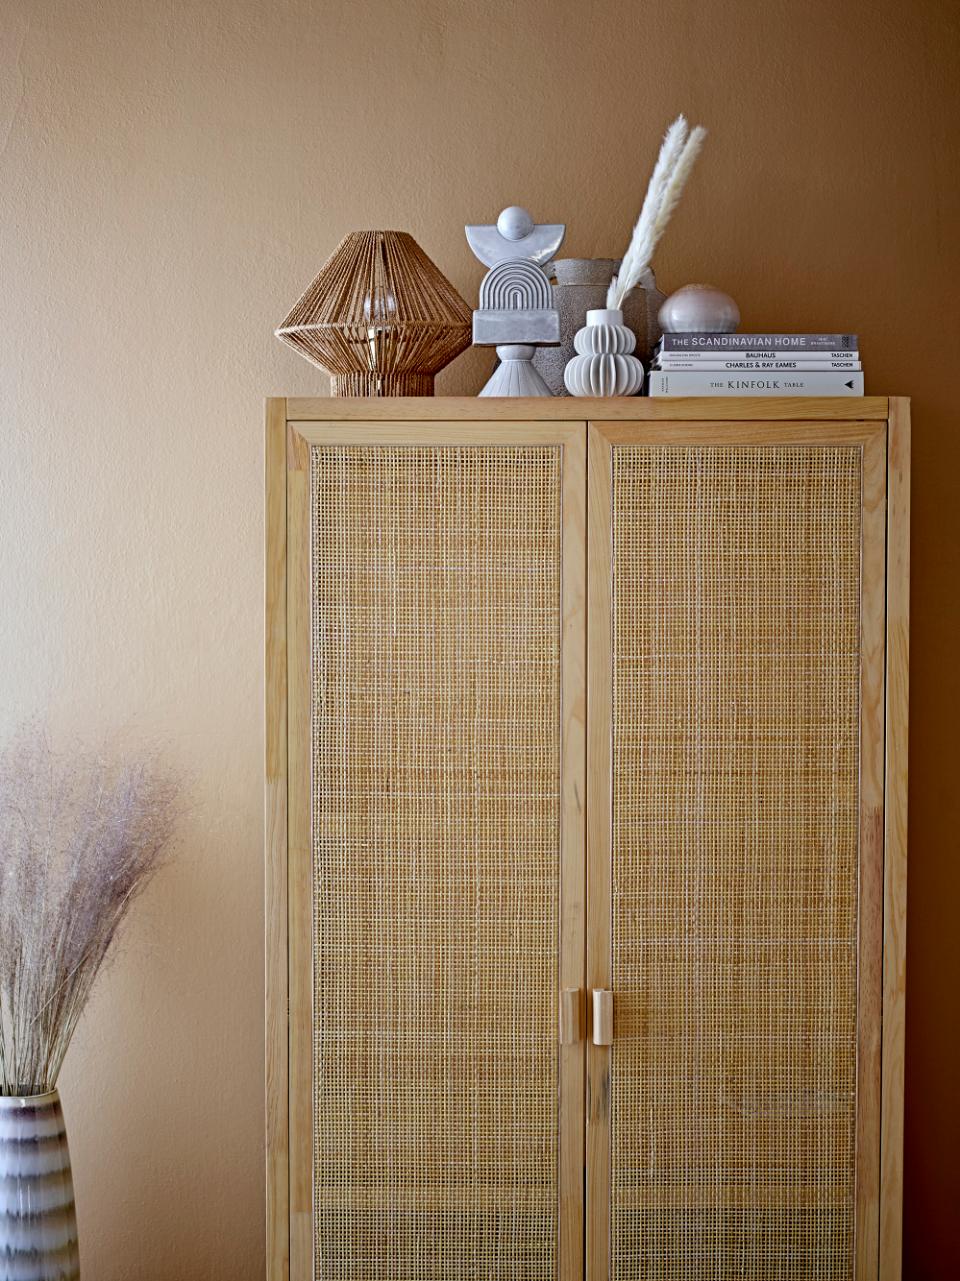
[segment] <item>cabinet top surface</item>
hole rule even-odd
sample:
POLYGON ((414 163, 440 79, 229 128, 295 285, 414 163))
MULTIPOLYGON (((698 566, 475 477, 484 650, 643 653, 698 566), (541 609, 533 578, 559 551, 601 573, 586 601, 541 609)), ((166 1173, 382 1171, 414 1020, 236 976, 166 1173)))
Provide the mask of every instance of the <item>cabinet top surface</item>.
POLYGON ((799 397, 727 397, 665 398, 632 397, 599 399, 566 397, 521 398, 437 397, 376 398, 286 397, 286 419, 291 422, 384 422, 609 421, 859 421, 888 419, 891 403, 887 396, 829 398, 799 397))

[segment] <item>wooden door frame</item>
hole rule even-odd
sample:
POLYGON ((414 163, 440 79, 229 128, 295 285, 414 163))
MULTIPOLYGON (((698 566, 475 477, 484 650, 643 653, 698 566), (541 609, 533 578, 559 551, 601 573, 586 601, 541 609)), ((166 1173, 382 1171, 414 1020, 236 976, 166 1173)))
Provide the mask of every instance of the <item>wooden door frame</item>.
MULTIPOLYGON (((590 423, 588 430, 587 468, 588 482, 587 519, 587 909, 587 992, 612 987, 612 575, 611 442, 607 432, 590 423)), ((586 1095, 586 1170, 585 1281, 607 1281, 610 1275, 611 1132, 610 1124, 611 1047, 594 1045, 588 1036, 586 1095)))
POLYGON ((881 1078, 880 1281, 900 1281, 902 1268, 903 1142, 905 1039, 908 813, 908 753, 910 494, 911 431, 909 398, 890 398, 887 439, 886 624, 883 987, 881 1078))
MULTIPOLYGON (((856 420, 853 405, 850 422, 838 422, 590 421, 588 439, 588 849, 588 990, 612 987, 612 871, 611 867, 612 745, 612 569, 611 471, 613 447, 622 444, 679 445, 859 445, 862 451, 861 584, 860 868, 859 902, 855 1278, 899 1281, 899 1187, 896 1183, 903 1117, 896 1114, 898 1097, 902 1108, 902 1016, 899 1048, 881 1033, 881 1018, 897 1017, 898 983, 902 983, 905 862, 905 833, 895 859, 883 857, 893 820, 905 829, 905 795, 892 799, 884 836, 884 791, 891 786, 891 718, 891 685, 898 704, 906 707, 905 639, 892 651, 885 626, 889 565, 898 565, 899 587, 893 590, 900 616, 905 610, 905 555, 902 541, 904 481, 891 475, 891 518, 887 521, 888 430, 886 422, 856 420), (881 1199, 884 1206, 884 1271, 880 1275, 881 1199), (897 553, 891 556, 890 537, 897 539, 897 553)), ((588 1045, 587 1090, 587 1281, 608 1281, 610 1274, 611 1118, 610 1114, 612 1047, 588 1045)), ((905 780, 905 716, 894 728, 897 769, 905 780)), ((891 437, 896 426, 901 471, 905 470, 902 409, 891 414, 891 437)))
POLYGON ((287 1281, 289 1274, 288 1068, 287 837, 287 726, 286 499, 287 399, 271 398, 266 401, 265 448, 265 1002, 266 1274, 268 1281, 287 1281))
MULTIPOLYGON (((586 427, 584 422, 389 422, 370 412, 367 422, 289 420, 287 400, 275 399, 267 402, 266 451, 267 546, 266 559, 266 814, 267 1268, 268 1281, 307 1281, 313 1277, 312 899, 311 890, 309 705, 309 615, 304 592, 288 591, 288 583, 307 581, 309 570, 309 469, 311 444, 530 446, 561 445, 560 888, 559 982, 561 990, 581 991, 584 984, 585 932, 585 522, 586 427)), ((584 1205, 584 1040, 558 1043, 559 1133, 558 1192, 558 1281, 582 1281, 584 1205)), ((556 1002, 559 1033, 560 992, 556 1002)))

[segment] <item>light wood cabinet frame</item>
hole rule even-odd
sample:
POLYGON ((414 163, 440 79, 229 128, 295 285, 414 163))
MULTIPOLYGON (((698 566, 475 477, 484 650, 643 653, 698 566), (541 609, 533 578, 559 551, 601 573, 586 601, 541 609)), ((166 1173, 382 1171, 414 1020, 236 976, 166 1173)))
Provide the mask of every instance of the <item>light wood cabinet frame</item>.
MULTIPOLYGON (((861 790, 862 908, 860 951, 861 1002, 858 1047, 858 1224, 856 1278, 898 1281, 901 1276, 903 1096, 907 825, 910 402, 902 398, 868 397, 860 399, 524 400, 426 399, 382 400, 270 399, 266 411, 265 703, 265 889, 267 1274, 269 1281, 304 1281, 312 1275, 310 1016, 309 707, 308 619, 303 596, 287 589, 309 569, 306 508, 310 443, 563 443, 562 875, 563 989, 609 987, 610 624, 609 451, 617 442, 858 444, 863 448, 862 685, 861 753, 865 764, 861 790)), ((588 1045, 587 1037, 561 1045, 561 1278, 603 1281, 609 1276, 609 1238, 603 1229, 603 1207, 609 1204, 609 1047, 588 1045), (592 1202, 584 1213, 584 1187, 592 1202)), ((586 1033, 592 1011, 582 1008, 578 1022, 586 1033)))

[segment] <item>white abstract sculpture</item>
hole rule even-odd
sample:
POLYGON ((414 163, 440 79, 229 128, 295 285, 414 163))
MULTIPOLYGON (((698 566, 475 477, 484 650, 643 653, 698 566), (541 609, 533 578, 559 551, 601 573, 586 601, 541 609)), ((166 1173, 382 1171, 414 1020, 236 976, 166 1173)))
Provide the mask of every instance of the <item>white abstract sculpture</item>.
POLYGON ((536 225, 528 212, 516 206, 502 211, 495 226, 466 226, 465 233, 473 253, 490 269, 481 284, 478 309, 473 312, 473 345, 495 346, 501 363, 479 395, 484 396, 550 396, 550 389, 531 363, 536 345, 557 345, 560 340, 559 312, 553 307, 551 288, 543 267, 553 258, 563 242, 565 225, 536 225))

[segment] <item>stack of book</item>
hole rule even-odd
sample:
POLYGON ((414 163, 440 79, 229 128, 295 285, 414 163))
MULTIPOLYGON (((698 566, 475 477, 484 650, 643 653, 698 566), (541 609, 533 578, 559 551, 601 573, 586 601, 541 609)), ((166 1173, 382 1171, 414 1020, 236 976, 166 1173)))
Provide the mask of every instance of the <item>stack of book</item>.
POLYGON ((666 333, 657 346, 648 379, 647 394, 654 397, 737 396, 863 396, 864 390, 857 335, 837 334, 666 333))

